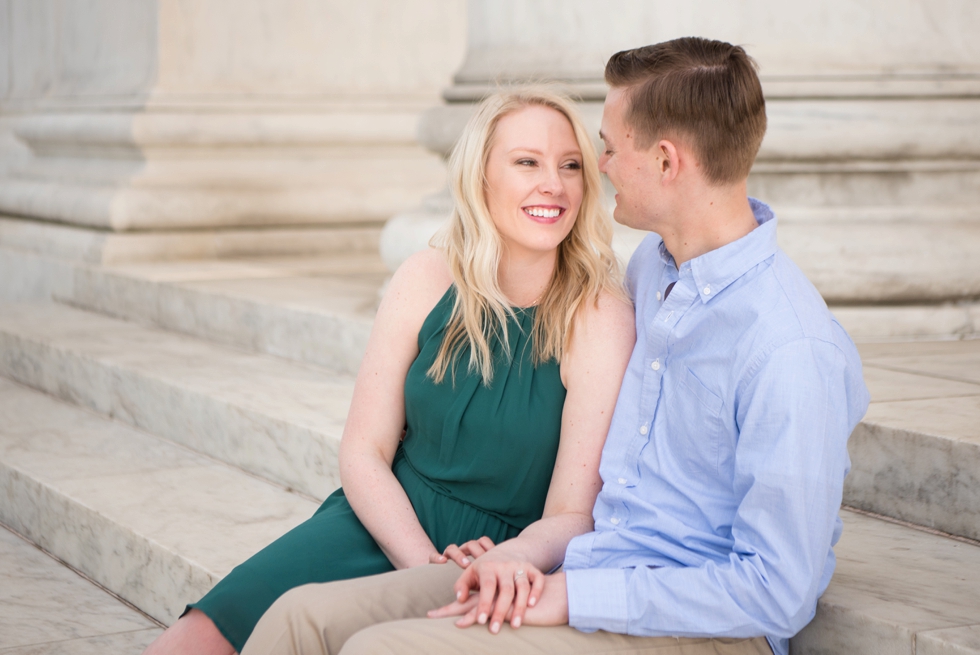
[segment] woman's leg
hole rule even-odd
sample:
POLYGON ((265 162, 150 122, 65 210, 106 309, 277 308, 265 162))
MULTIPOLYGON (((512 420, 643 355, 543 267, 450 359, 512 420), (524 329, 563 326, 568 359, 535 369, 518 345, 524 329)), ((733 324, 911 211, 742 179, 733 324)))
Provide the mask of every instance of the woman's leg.
POLYGON ((162 634, 145 650, 143 655, 162 655, 176 653, 191 655, 234 655, 235 650, 206 615, 198 610, 192 609, 171 626, 162 634))
POLYGON ((260 617, 278 597, 295 587, 314 582, 324 582, 371 575, 392 570, 392 566, 371 536, 357 519, 342 493, 338 492, 327 499, 314 516, 281 537, 232 571, 199 601, 188 606, 188 611, 146 651, 152 655, 195 653, 232 653, 241 649, 260 617), (183 643, 196 644, 184 651, 183 643))

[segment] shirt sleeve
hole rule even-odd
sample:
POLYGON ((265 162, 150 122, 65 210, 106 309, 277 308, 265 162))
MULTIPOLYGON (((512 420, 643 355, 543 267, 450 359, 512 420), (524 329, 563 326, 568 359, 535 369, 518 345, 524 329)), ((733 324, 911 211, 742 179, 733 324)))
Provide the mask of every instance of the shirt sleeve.
POLYGON ((834 566, 832 545, 837 539, 843 480, 850 465, 845 443, 860 417, 855 398, 866 400, 866 389, 855 389, 854 374, 846 370, 846 358, 834 344, 814 339, 799 339, 773 350, 739 391, 735 403, 739 432, 735 449, 734 491, 740 500, 731 527, 733 547, 727 561, 710 561, 698 567, 677 567, 580 570, 566 572, 570 625, 583 630, 601 629, 640 636, 792 637, 812 619, 817 599, 834 566))

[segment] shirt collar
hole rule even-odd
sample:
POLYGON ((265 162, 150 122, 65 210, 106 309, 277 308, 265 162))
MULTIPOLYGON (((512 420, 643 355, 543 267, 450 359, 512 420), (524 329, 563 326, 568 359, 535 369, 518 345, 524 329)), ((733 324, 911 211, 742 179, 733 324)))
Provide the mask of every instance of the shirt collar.
MULTIPOLYGON (((777 220, 769 205, 749 196, 749 203, 759 226, 746 235, 739 239, 691 260, 690 264, 697 291, 701 299, 702 303, 706 303, 749 270, 776 253, 777 249, 776 230, 777 220)), ((659 247, 660 256, 665 265, 675 266, 674 260, 661 240, 659 247)))

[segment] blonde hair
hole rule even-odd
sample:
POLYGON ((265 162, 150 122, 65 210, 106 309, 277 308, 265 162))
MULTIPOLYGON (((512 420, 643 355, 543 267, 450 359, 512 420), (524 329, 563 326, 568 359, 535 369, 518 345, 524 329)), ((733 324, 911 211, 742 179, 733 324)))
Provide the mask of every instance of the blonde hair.
POLYGON ((493 377, 493 358, 489 341, 496 336, 509 354, 507 320, 517 315, 500 289, 497 274, 503 245, 486 203, 486 166, 500 118, 530 105, 554 109, 569 121, 582 155, 583 199, 571 232, 558 246, 555 266, 551 280, 538 305, 533 327, 533 361, 535 365, 554 359, 559 363, 570 342, 575 315, 588 301, 596 304, 603 289, 623 298, 620 267, 611 247, 612 225, 601 203, 601 181, 595 148, 571 100, 549 89, 525 87, 489 95, 477 108, 449 157, 449 183, 455 206, 449 224, 432 241, 444 251, 456 288, 455 301, 437 357, 427 373, 437 383, 442 382, 448 368, 455 372, 455 358, 469 345, 469 372, 478 371, 488 387, 493 377))

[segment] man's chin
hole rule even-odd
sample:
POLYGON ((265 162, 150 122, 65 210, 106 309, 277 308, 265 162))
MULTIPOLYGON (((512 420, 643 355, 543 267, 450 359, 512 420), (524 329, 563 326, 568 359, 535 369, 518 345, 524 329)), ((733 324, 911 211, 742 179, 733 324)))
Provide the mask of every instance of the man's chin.
POLYGON ((644 229, 638 225, 636 219, 624 210, 621 206, 617 204, 613 212, 613 217, 616 222, 627 227, 638 229, 644 229))

